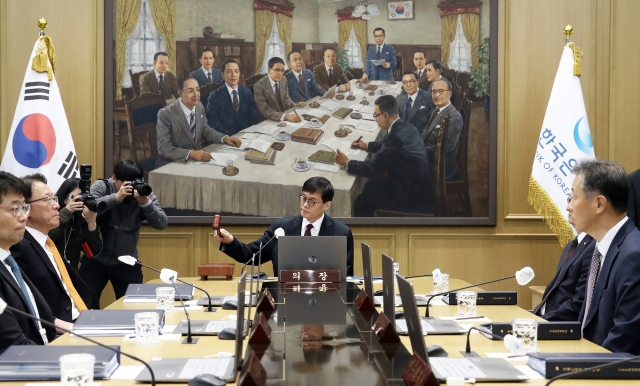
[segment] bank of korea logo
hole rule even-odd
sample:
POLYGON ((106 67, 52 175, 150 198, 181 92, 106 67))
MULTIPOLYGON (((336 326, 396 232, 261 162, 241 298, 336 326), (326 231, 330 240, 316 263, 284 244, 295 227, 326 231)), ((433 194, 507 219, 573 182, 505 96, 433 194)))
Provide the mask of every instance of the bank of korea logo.
POLYGON ((595 157, 592 139, 588 122, 583 118, 587 117, 581 117, 576 123, 574 129, 574 139, 578 148, 584 153, 589 156, 595 157))
POLYGON ((56 149, 56 134, 52 123, 46 115, 38 113, 34 113, 23 117, 18 124, 15 131, 12 143, 13 151, 15 159, 22 165, 29 168, 38 168, 47 164, 51 161, 56 149))

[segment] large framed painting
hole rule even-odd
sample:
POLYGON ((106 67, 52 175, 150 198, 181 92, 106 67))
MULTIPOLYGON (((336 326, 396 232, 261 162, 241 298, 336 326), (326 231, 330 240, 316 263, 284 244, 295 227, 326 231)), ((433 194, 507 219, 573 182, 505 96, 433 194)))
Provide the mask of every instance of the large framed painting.
MULTIPOLYGON (((498 0, 419 0, 399 2, 371 0, 364 7, 355 0, 334 1, 296 0, 105 0, 105 176, 112 176, 115 164, 129 158, 143 166, 145 178, 174 224, 209 224, 214 214, 223 214, 225 224, 268 224, 275 218, 299 214, 301 186, 311 176, 326 177, 334 186, 334 197, 327 213, 350 225, 494 226, 496 221, 497 126, 497 64, 498 0), (256 113, 255 122, 234 128, 229 122, 252 114, 252 110, 233 111, 230 93, 228 107, 210 102, 237 83, 243 91, 238 107, 253 100, 254 85, 266 76, 269 59, 280 56, 289 70, 288 53, 299 52, 307 68, 319 78, 328 66, 340 66, 350 86, 334 96, 318 95, 289 110, 302 118, 298 123, 266 119, 256 113), (198 80, 203 112, 196 118, 220 132, 242 140, 243 150, 203 138, 189 145, 165 130, 157 130, 158 111, 180 105, 177 84, 188 76, 198 80), (390 143, 390 133, 375 115, 378 98, 396 101, 400 117, 415 129, 402 143, 415 157, 397 151, 391 158, 377 153, 382 142, 390 143), (367 62, 372 66, 393 65, 387 79, 362 79, 367 62), (383 59, 366 57, 380 32, 384 33, 383 59), (186 153, 190 150, 211 155, 211 161, 198 162, 186 153), (332 156, 339 149, 349 161, 348 169, 332 156), (369 149, 355 149, 350 146, 358 137, 368 144, 369 149), (168 149, 186 149, 185 156, 169 156, 168 149), (225 62, 241 73, 225 75, 225 62), (165 63, 153 59, 159 51, 165 63), (162 81, 163 92, 153 85, 162 81)), ((296 82, 288 82, 289 87, 302 87, 296 82)))

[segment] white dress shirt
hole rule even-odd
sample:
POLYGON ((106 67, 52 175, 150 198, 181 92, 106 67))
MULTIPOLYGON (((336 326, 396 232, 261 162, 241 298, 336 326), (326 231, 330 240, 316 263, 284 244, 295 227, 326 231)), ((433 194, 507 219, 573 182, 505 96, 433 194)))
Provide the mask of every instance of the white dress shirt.
MULTIPOLYGON (((301 236, 304 236, 306 229, 306 228, 308 224, 312 224, 313 226, 310 231, 312 237, 313 236, 317 236, 319 235, 319 231, 323 220, 325 216, 323 212, 323 214, 319 219, 312 223, 307 219, 303 218, 301 233, 301 236)), ((316 205, 320 205, 322 203, 316 203, 316 205)))
POLYGON ((65 291, 71 302, 72 312, 72 320, 76 320, 80 313, 76 305, 70 295, 67 287, 66 283, 62 280, 61 275, 54 258, 53 254, 46 243, 48 236, 37 230, 28 226, 27 225, 26 229, 33 237, 43 249, 45 253, 48 257, 65 291))
POLYGON ((164 74, 165 76, 165 73, 161 74, 154 68, 154 71, 156 79, 158 82, 159 84, 159 78, 162 74, 163 78, 163 81, 166 80, 164 74))
POLYGON ((613 240, 622 226, 623 226, 628 219, 628 217, 626 216, 615 225, 605 234, 601 240, 596 243, 596 247, 602 255, 600 266, 600 271, 601 271, 605 258, 613 240))
POLYGON ((238 87, 236 84, 236 88, 233 88, 229 86, 229 85, 225 83, 225 85, 229 93, 231 100, 233 106, 233 91, 236 91, 238 96, 238 101, 240 104, 240 100, 238 87))

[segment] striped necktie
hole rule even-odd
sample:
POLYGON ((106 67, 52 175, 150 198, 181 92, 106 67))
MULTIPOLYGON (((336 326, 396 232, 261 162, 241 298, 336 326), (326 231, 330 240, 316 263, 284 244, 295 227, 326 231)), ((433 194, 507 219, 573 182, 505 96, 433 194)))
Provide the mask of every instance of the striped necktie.
POLYGON ((196 130, 195 117, 195 113, 193 112, 191 112, 190 117, 190 128, 193 139, 195 139, 196 135, 196 130))
POLYGON ((311 223, 307 225, 305 231, 304 236, 312 236, 311 233, 311 229, 315 228, 314 227, 311 223))
POLYGON ((592 298, 599 273, 600 269, 602 255, 596 246, 593 254, 589 272, 588 280, 588 284, 585 302, 585 311, 582 323, 582 332, 584 329, 584 325, 588 314, 590 309, 592 298))
MULTIPOLYGON (((15 277, 23 295, 27 303, 31 314, 35 317, 37 316, 34 305, 27 289, 26 284, 22 276, 21 271, 18 265, 14 259, 10 254, 5 261, 9 266, 15 277)), ((41 329, 40 328, 39 323, 34 320, 37 330, 41 329)))

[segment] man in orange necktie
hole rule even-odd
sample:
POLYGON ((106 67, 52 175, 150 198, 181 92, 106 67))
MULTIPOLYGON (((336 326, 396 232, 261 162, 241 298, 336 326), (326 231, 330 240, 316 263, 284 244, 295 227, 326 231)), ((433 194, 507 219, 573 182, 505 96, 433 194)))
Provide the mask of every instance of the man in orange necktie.
POLYGON ((89 288, 65 259, 61 257, 53 242, 48 236, 48 232, 59 225, 58 203, 57 198, 46 184, 46 178, 40 174, 34 174, 22 178, 30 190, 31 197, 26 198, 31 207, 23 240, 11 247, 10 252, 20 267, 31 280, 39 291, 44 297, 56 318, 72 323, 78 316, 81 311, 86 310, 91 298, 89 288))

